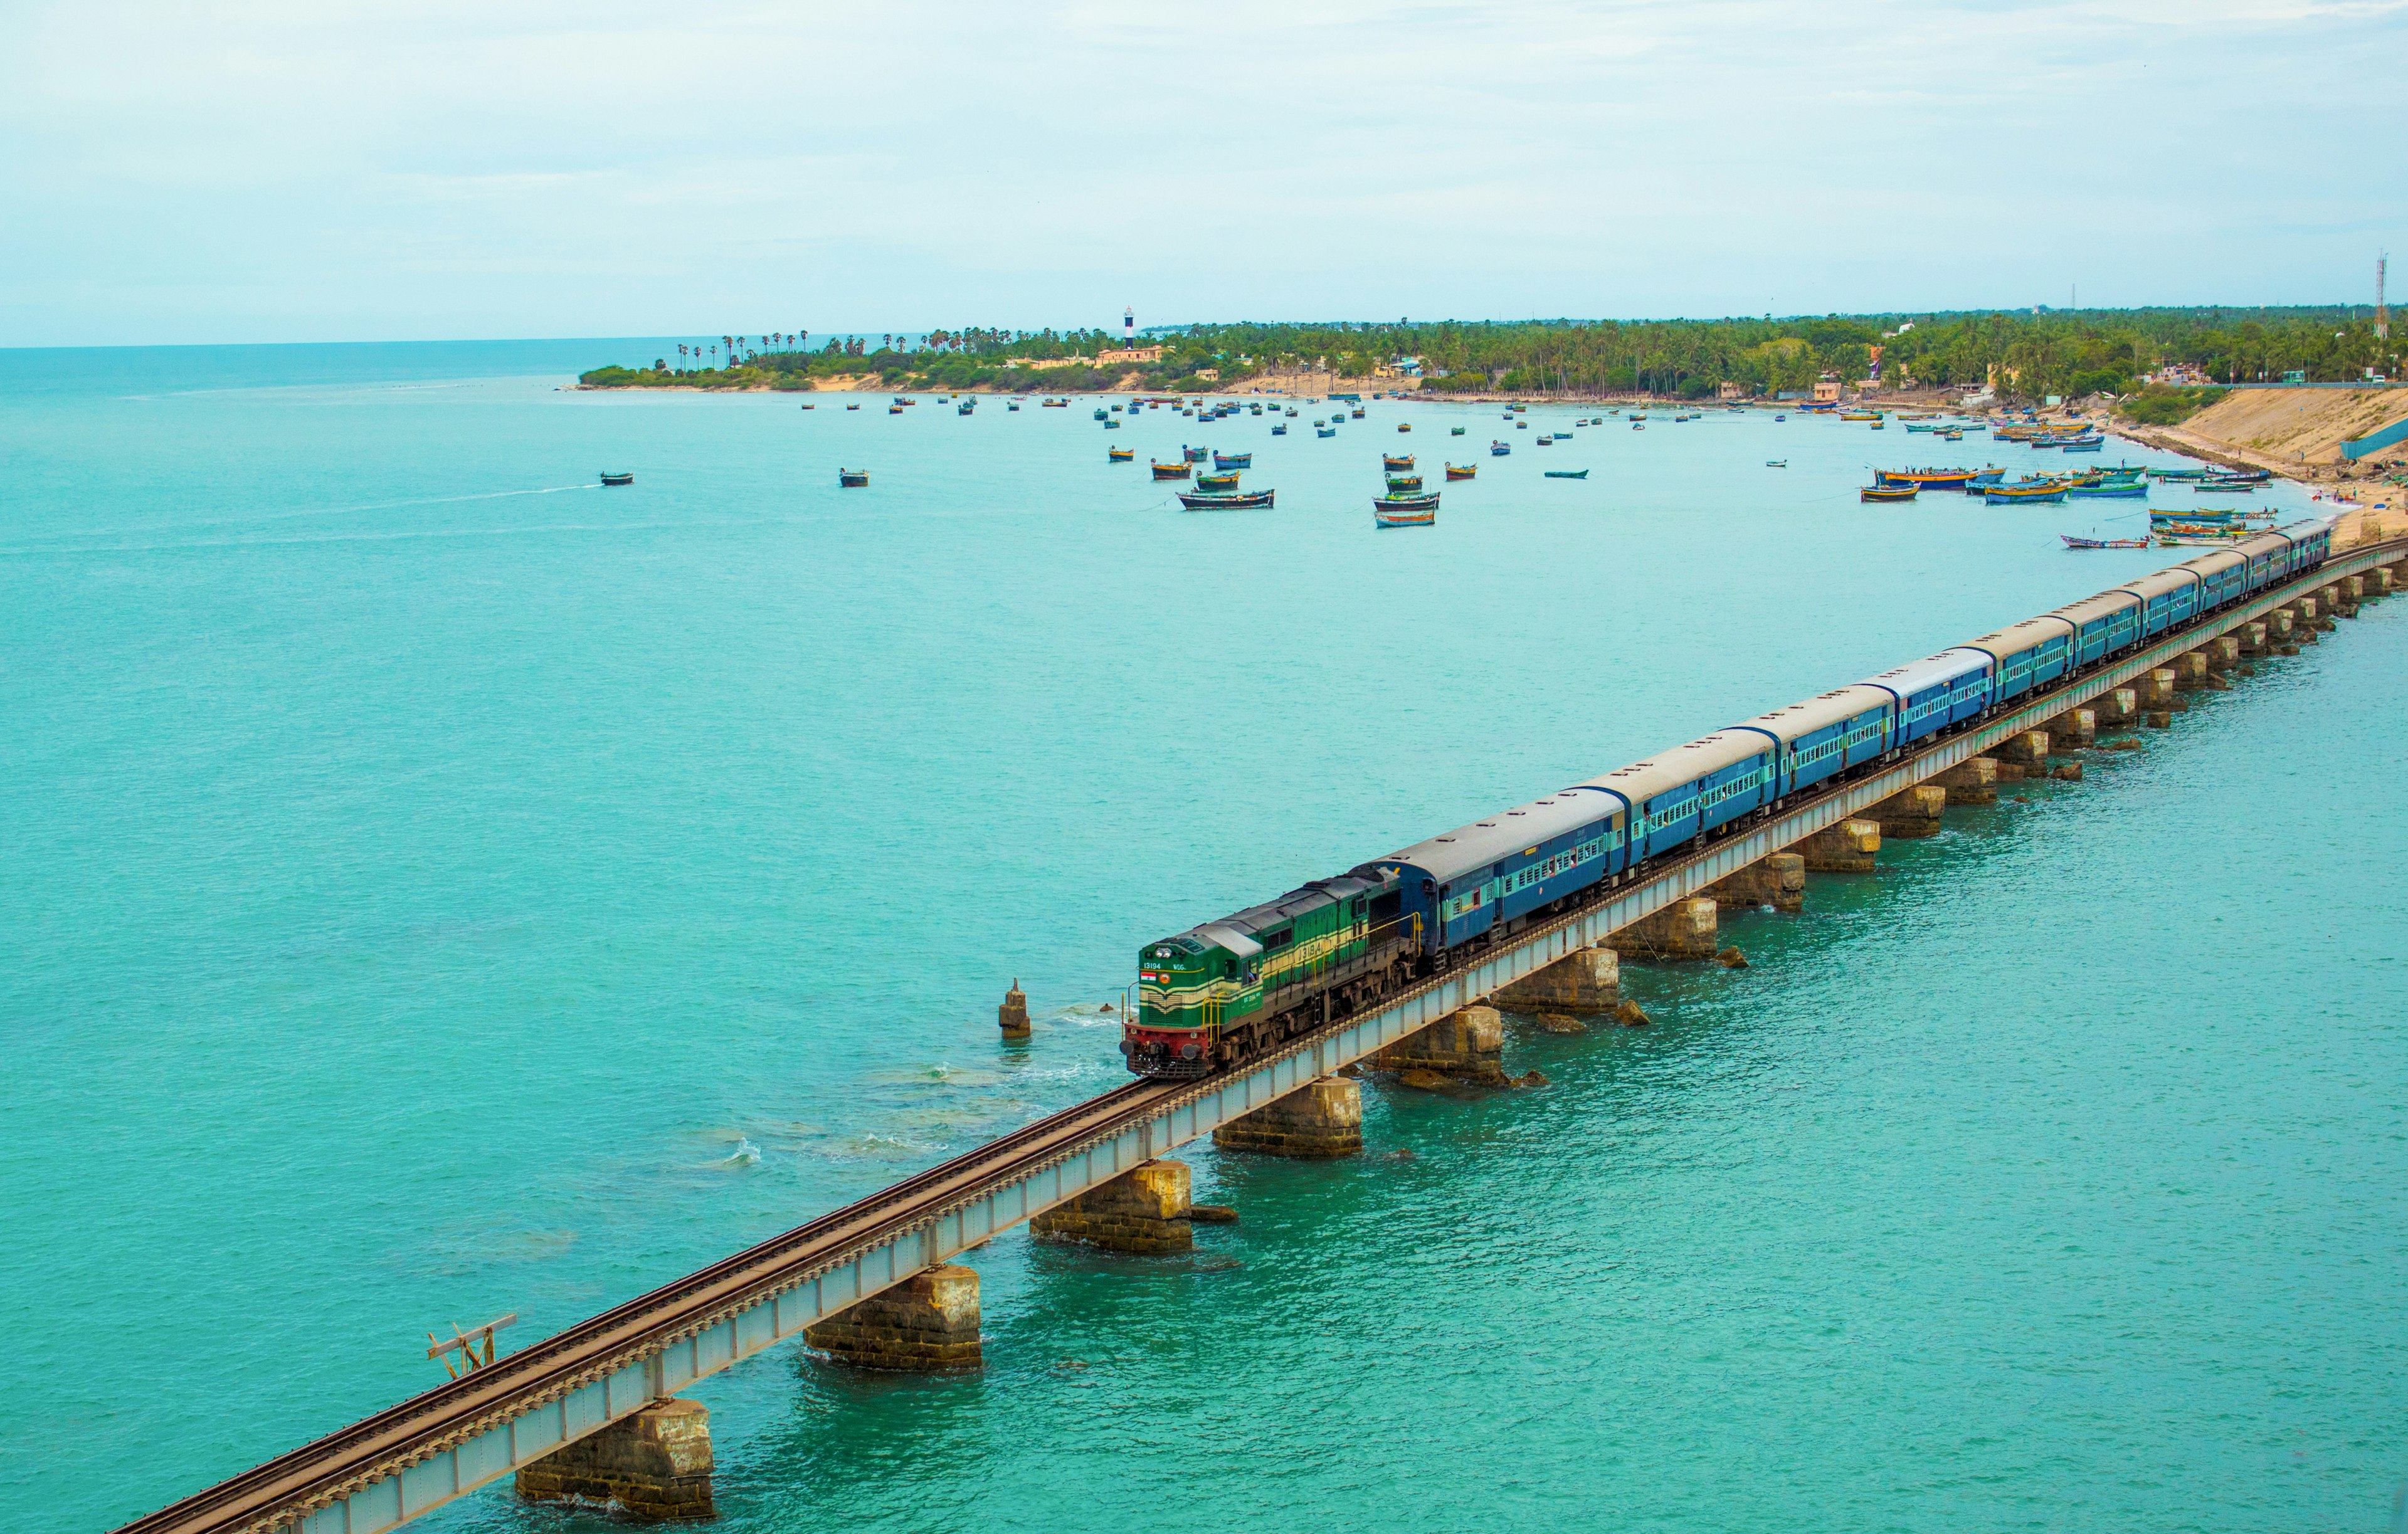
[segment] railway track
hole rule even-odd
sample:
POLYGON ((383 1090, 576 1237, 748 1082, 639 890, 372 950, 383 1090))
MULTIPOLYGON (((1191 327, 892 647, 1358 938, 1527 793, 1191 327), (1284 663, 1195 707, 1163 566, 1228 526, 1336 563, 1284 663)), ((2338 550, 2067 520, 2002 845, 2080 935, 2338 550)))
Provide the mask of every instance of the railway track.
MULTIPOLYGON (((1003 1183, 1179 1107, 1223 1085, 1219 1075, 1200 1081, 1137 1081, 1072 1106, 576 1325, 525 1350, 417 1396, 120 1527, 118 1534, 235 1534, 276 1527, 587 1381, 625 1366, 834 1266, 851 1255, 930 1223, 1003 1183)), ((2252 611, 2329 582, 2342 574, 2408 557, 2408 538, 2358 547, 2333 557, 2322 571, 2205 618, 2143 650, 2192 645, 2240 625, 2252 611)), ((1372 1013, 1405 1007, 1459 978, 1443 972, 1385 997, 1357 1014, 1315 1027, 1238 1069, 1240 1075, 1297 1056, 1372 1013)), ((2021 703, 2018 715, 2072 707, 2110 684, 2101 675, 2129 663, 2128 656, 2100 663, 2021 703)), ((1691 882, 1721 844, 1712 843, 1684 850, 1602 898, 1691 882)), ((1516 933, 1498 952, 1536 947, 1594 915, 1602 899, 1593 899, 1516 933)), ((1965 744, 1961 731, 1885 765, 1882 775, 1915 775, 1928 760, 1945 757, 1965 744)), ((1859 790, 1863 782, 1850 780, 1796 797, 1781 819, 1805 815, 1859 790)))

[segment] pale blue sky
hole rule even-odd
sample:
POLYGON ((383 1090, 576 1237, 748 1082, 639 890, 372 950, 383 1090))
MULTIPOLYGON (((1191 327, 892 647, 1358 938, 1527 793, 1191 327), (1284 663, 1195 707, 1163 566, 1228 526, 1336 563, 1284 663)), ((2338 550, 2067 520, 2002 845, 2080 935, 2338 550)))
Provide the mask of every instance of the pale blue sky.
POLYGON ((2075 282, 2083 303, 2370 301, 2376 249, 2408 252, 2408 172, 2397 81, 2408 47, 2408 0, 2092 0, 2088 3, 1541 3, 882 4, 573 3, 125 5, 7 0, 0 20, 0 346, 574 335, 1110 323, 1131 303, 1142 320, 1685 315, 2063 304, 2075 282))

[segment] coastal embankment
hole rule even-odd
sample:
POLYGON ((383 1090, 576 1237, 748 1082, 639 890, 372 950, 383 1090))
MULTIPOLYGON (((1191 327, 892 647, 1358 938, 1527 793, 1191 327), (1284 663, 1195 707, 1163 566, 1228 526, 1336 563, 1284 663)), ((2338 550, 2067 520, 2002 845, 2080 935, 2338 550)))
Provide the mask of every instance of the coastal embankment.
POLYGON ((2408 504, 2408 490, 2394 481, 2408 465, 2408 443, 2400 443, 2355 460, 2343 456, 2342 444, 2365 438, 2408 418, 2408 389, 2243 388, 2173 427, 2115 423, 2114 430, 2147 446, 2235 466, 2258 467, 2343 497, 2335 547, 2350 547, 2397 532, 2408 504))

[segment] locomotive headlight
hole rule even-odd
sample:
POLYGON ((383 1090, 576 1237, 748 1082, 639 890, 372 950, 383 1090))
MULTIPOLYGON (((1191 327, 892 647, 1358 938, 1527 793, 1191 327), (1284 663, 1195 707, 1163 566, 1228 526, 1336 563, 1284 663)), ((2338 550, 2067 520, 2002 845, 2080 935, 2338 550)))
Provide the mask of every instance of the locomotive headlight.
POLYGON ((1182 1045, 1179 1052, 1182 1058, 1192 1060, 1198 1058, 1201 1052, 1198 1044, 1192 1041, 1182 1045))

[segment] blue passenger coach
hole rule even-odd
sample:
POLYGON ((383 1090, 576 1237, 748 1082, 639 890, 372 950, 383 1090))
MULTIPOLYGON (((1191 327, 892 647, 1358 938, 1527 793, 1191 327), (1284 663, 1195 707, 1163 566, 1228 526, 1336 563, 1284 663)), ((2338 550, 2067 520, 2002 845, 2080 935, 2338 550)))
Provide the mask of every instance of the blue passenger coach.
POLYGON ((1776 742, 1755 731, 1727 729, 1581 785, 1617 795, 1631 807, 1628 862, 1635 863, 1727 825, 1753 810, 1767 806, 1776 795, 1776 742))
POLYGON ((2048 616, 2061 620, 2073 630, 2071 665, 2075 668, 2088 665, 2134 645, 2141 636, 2143 601, 2131 592, 2119 589, 2100 594, 2057 609, 2048 616))
POLYGON ((1978 638, 1962 646, 1989 655, 1995 663, 1992 690, 1993 704, 2001 704, 2057 679, 2071 669, 2073 626, 2057 615, 2044 615, 1978 638))
POLYGON ((1894 744, 1893 695, 1879 688, 1857 685, 1839 689, 1760 716, 1731 728, 1765 737, 1776 746, 1774 798, 1782 798, 1884 754, 1894 744))
POLYGON ((1888 692, 1895 701, 1898 721, 1893 744, 1901 746, 1924 739, 1980 714, 1990 703, 1995 662, 1990 655, 1973 648, 1956 648, 1880 674, 1863 685, 1888 692))

